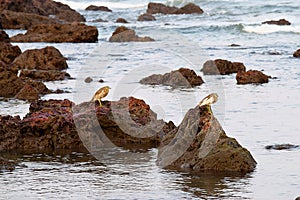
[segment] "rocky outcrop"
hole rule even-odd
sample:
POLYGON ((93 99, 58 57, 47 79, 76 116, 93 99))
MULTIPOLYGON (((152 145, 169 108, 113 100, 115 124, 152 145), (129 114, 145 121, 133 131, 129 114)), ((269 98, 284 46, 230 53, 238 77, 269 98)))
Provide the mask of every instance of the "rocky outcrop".
POLYGON ((128 21, 126 19, 122 18, 118 18, 116 21, 116 23, 128 23, 128 21))
POLYGON ((265 147, 265 149, 272 150, 286 150, 295 149, 300 147, 299 145, 285 144, 277 144, 273 145, 269 145, 265 147))
POLYGON ((233 62, 221 59, 217 59, 215 60, 209 60, 205 62, 201 71, 202 71, 204 75, 226 75, 234 73, 236 73, 239 71, 245 71, 246 69, 246 68, 243 63, 237 62, 233 62))
POLYGON ((40 15, 32 13, 17 12, 5 10, 1 13, 2 23, 2 25, 4 29, 23 29, 25 30, 31 27, 32 26, 42 24, 51 24, 62 23, 56 19, 45 16, 40 15))
POLYGON ((96 27, 83 24, 79 23, 74 23, 70 24, 48 24, 36 25, 29 28, 25 34, 19 34, 11 37, 11 42, 46 42, 55 43, 70 42, 75 43, 94 42, 98 42, 98 31, 96 27))
POLYGON ((170 73, 162 74, 164 75, 158 74, 154 74, 141 80, 140 81, 141 84, 152 85, 163 85, 175 87, 191 87, 198 86, 204 83, 204 82, 201 77, 196 74, 193 70, 185 68, 180 68, 179 70, 171 71, 170 73))
POLYGON ((146 13, 141 15, 140 15, 137 20, 138 21, 155 21, 156 19, 152 14, 146 13))
POLYGON ((157 163, 160 166, 167 168, 192 171, 215 171, 242 172, 240 173, 250 172, 254 170, 256 166, 256 162, 248 150, 244 148, 233 138, 227 136, 218 121, 206 107, 200 107, 198 106, 188 111, 179 127, 170 132, 163 138, 161 146, 159 147, 157 163))
POLYGON ((71 76, 67 72, 55 70, 21 70, 20 75, 20 77, 26 77, 34 80, 43 81, 55 81, 60 80, 71 79, 71 76))
POLYGON ((290 25, 292 24, 288 21, 284 19, 279 19, 281 20, 273 20, 262 22, 262 24, 267 24, 282 25, 290 25))
POLYGON ((0 30, 0 43, 4 42, 5 43, 9 43, 10 41, 8 34, 3 30, 0 30))
POLYGON ((17 12, 31 13, 40 15, 45 16, 52 16, 55 18, 68 22, 81 22, 85 21, 85 18, 80 14, 74 10, 69 7, 68 5, 50 0, 25 0, 27 1, 21 0, 0 0, 0 11, 7 10, 17 12))
POLYGON ((198 6, 192 3, 190 3, 180 8, 167 6, 163 4, 159 3, 149 3, 148 6, 147 13, 151 14, 155 14, 159 13, 164 14, 202 14, 203 12, 203 10, 198 6))
POLYGON ((99 6, 92 5, 88 6, 85 10, 94 11, 99 11, 112 12, 112 10, 105 6, 99 6))
POLYGON ((120 26, 114 31, 112 35, 109 39, 109 42, 150 42, 155 40, 149 37, 141 37, 137 36, 134 30, 127 28, 123 26, 120 26))
POLYGON ((269 76, 265 75, 263 72, 256 70, 250 70, 246 72, 239 71, 236 76, 237 84, 257 84, 268 83, 269 79, 269 76))
POLYGON ((7 42, 0 42, 0 61, 6 64, 9 64, 13 62, 15 58, 19 56, 22 53, 20 48, 18 46, 14 46, 11 44, 7 42))
POLYGON ((293 54, 293 57, 299 58, 300 56, 300 49, 296 50, 293 54))

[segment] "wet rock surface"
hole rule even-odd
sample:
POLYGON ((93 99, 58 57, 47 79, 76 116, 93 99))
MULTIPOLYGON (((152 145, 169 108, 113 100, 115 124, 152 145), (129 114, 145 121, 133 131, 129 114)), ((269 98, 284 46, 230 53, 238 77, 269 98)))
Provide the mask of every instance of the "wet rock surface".
POLYGON ((122 18, 118 18, 116 21, 116 23, 128 23, 128 21, 126 19, 122 18))
POLYGON ((285 19, 281 19, 279 20, 273 20, 262 22, 262 24, 267 24, 282 25, 291 25, 291 23, 285 19))
POLYGON ((299 58, 300 56, 300 49, 296 50, 293 54, 293 56, 299 58))
POLYGON ((250 70, 246 72, 239 71, 236 76, 237 84, 257 84, 268 83, 269 81, 269 76, 265 75, 263 72, 256 70, 250 70))
POLYGON ((203 12, 203 10, 198 6, 192 3, 190 3, 180 8, 168 6, 160 3, 150 3, 148 4, 147 13, 150 14, 159 14, 157 13, 166 14, 202 14, 203 12))
POLYGON ((265 147, 265 149, 272 150, 288 150, 300 148, 300 147, 299 145, 285 144, 277 144, 273 145, 269 145, 265 147))
POLYGON ((155 21, 156 19, 152 14, 146 13, 141 15, 140 15, 137 20, 138 21, 155 21))
POLYGON ((97 28, 93 26, 89 26, 81 23, 73 23, 71 24, 46 24, 36 25, 29 28, 25 34, 19 34, 14 36, 10 38, 12 42, 47 42, 60 43, 64 42, 83 43, 98 42, 98 32, 97 28))
POLYGON ((166 168, 194 171, 223 171, 240 172, 244 173, 254 171, 256 164, 256 162, 248 150, 244 148, 233 138, 227 136, 216 118, 208 110, 205 106, 200 107, 198 106, 188 111, 178 128, 170 132, 163 138, 162 143, 159 149, 157 164, 166 168))
POLYGON ((246 68, 243 63, 237 62, 233 62, 226 60, 221 59, 218 59, 214 60, 210 60, 206 61, 203 65, 202 71, 204 75, 226 75, 234 73, 236 73, 239 71, 245 71, 246 69, 246 68))
POLYGON ((112 10, 105 6, 101 6, 92 5, 88 6, 85 10, 94 11, 99 11, 112 12, 112 10))
POLYGON ((16 162, 8 160, 2 157, 0 157, 0 172, 5 171, 13 171, 15 168, 17 164, 16 162))
POLYGON ((28 1, 20 0, 0 0, 0 11, 7 10, 17 12, 32 13, 44 16, 53 16, 58 19, 61 20, 68 22, 81 22, 85 21, 85 18, 80 14, 74 10, 69 7, 68 5, 50 0, 42 0, 44 1, 36 0, 26 0, 28 1))
POLYGON ((170 73, 162 74, 164 75, 158 74, 154 74, 140 80, 141 85, 142 84, 149 85, 163 85, 175 87, 191 87, 198 86, 204 83, 204 82, 201 77, 196 74, 193 70, 185 68, 180 68, 179 70, 171 71, 170 73))
POLYGON ((127 28, 123 26, 120 26, 114 31, 112 35, 109 39, 109 42, 150 42, 155 40, 149 37, 141 37, 137 36, 134 30, 127 28))

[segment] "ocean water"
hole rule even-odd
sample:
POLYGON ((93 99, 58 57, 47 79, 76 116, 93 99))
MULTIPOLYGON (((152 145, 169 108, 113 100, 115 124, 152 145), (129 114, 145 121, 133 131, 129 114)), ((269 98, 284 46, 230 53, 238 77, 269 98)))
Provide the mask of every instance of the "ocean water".
MULTIPOLYGON (((245 176, 210 174, 191 174, 164 170, 155 165, 157 150, 137 154, 133 159, 125 159, 112 154, 98 164, 91 160, 83 161, 79 160, 86 155, 75 155, 74 162, 65 162, 69 156, 64 159, 56 155, 46 154, 17 157, 27 168, 19 167, 15 171, 2 173, 0 177, 0 199, 55 199, 221 199, 295 199, 300 193, 299 149, 278 151, 266 150, 264 146, 275 144, 300 144, 300 59, 293 58, 292 53, 300 47, 300 2, 288 0, 267 0, 263 1, 237 0, 154 1, 170 5, 181 6, 188 2, 192 2, 200 6, 205 12, 201 15, 155 15, 157 20, 152 22, 137 22, 137 17, 146 11, 148 1, 135 0, 119 1, 60 0, 83 14, 87 20, 87 24, 97 26, 99 33, 99 43, 79 44, 16 43, 22 50, 44 47, 50 45, 57 47, 68 60, 69 68, 67 72, 77 79, 51 82, 45 83, 49 88, 66 90, 71 93, 46 95, 42 99, 70 99, 78 103, 89 100, 97 89, 107 84, 113 89, 105 99, 116 100, 123 96, 133 96, 144 99, 158 115, 159 118, 179 124, 187 110, 194 107, 203 97, 212 92, 218 92, 220 99, 212 108, 228 136, 236 138, 240 144, 249 150, 258 164, 255 171, 245 176), (226 76, 204 76, 200 71, 205 60, 219 58, 232 61, 243 62, 248 69, 264 70, 266 74, 277 78, 271 79, 269 83, 261 85, 236 85, 235 74, 226 76), (146 86, 138 83, 143 77, 156 73, 164 73, 181 67, 193 68, 204 80, 206 84, 190 89, 176 89, 160 86, 146 86), (126 26, 132 28, 141 36, 149 36, 157 40, 152 43, 109 43, 108 39, 117 26, 121 25, 113 22, 120 16, 130 22, 126 26), (112 9, 113 13, 85 11, 86 7, 91 4, 107 6, 112 9), (264 25, 260 23, 267 20, 277 20, 284 18, 291 22, 291 26, 264 25), (91 77, 94 81, 88 84, 84 82, 85 77, 91 77), (99 18, 109 21, 104 23, 92 22, 99 18), (99 83, 98 79, 103 79, 105 83, 99 83), (230 46, 232 44, 241 45, 236 47, 230 46)), ((29 103, 22 101, 10 99, 0 101, 0 114, 7 114, 24 116, 28 111, 29 103)), ((21 31, 6 30, 11 36, 21 31)))

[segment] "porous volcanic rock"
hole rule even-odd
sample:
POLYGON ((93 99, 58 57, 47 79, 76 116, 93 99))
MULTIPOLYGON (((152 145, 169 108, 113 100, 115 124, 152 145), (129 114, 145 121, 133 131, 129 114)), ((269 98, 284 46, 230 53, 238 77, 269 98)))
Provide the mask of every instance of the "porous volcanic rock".
POLYGON ((137 36, 134 30, 127 28, 123 26, 120 26, 114 31, 112 35, 109 39, 109 42, 150 42, 155 40, 149 37, 141 37, 137 36))
POLYGON ((193 70, 186 68, 180 68, 179 70, 171 71, 170 73, 162 74, 164 75, 158 74, 154 74, 140 80, 141 85, 142 84, 151 85, 165 85, 175 87, 191 87, 198 86, 204 83, 204 82, 201 77, 196 74, 193 70))
POLYGON ((256 70, 250 70, 246 72, 240 71, 238 72, 236 76, 237 84, 257 84, 268 83, 269 79, 269 76, 265 75, 263 72, 256 70))
POLYGON ((273 20, 262 22, 262 24, 267 24, 282 25, 290 25, 292 24, 288 21, 284 19, 279 19, 281 20, 273 20))
POLYGON ((236 73, 239 71, 245 71, 246 69, 246 68, 243 63, 237 62, 233 62, 226 60, 221 59, 218 59, 214 60, 209 60, 207 61, 203 64, 203 68, 200 70, 202 71, 204 75, 226 75, 234 73, 236 73))
POLYGON ((11 42, 46 42, 59 43, 66 42, 79 43, 83 43, 98 42, 98 32, 97 28, 93 26, 89 26, 81 23, 73 23, 71 24, 44 24, 32 26, 29 28, 25 34, 18 34, 12 37, 11 38, 11 42))
POLYGON ((152 14, 146 13, 141 15, 140 15, 137 20, 138 21, 155 21, 156 19, 152 14))
POLYGON ((11 64, 14 60, 17 57, 22 53, 20 48, 17 46, 13 46, 12 44, 5 42, 0 42, 0 61, 6 64, 11 64))
POLYGON ((9 43, 10 41, 8 34, 3 30, 0 30, 0 42, 9 43))
POLYGON ((0 11, 7 10, 17 12, 32 13, 44 16, 52 16, 55 18, 68 22, 84 22, 85 18, 79 13, 69 7, 68 5, 50 0, 25 0, 27 1, 21 0, 0 0, 0 11))
POLYGON ((299 58, 300 56, 300 49, 296 50, 293 54, 293 56, 299 58))
POLYGON ((180 8, 168 6, 160 3, 152 3, 152 2, 148 4, 147 13, 151 14, 155 14, 159 13, 164 14, 202 14, 203 12, 203 10, 198 6, 192 3, 190 3, 180 8))
POLYGON ((195 108, 188 111, 185 116, 179 127, 170 132, 163 138, 161 146, 159 147, 157 163, 160 166, 166 168, 191 171, 211 171, 234 172, 239 172, 243 173, 252 172, 256 166, 256 162, 248 150, 244 148, 233 138, 228 137, 218 121, 208 109, 204 106, 201 107, 197 106, 195 108))
POLYGON ((85 10, 94 11, 99 11, 112 12, 112 10, 105 6, 101 6, 92 5, 88 6, 85 10))
POLYGON ((25 30, 30 28, 31 26, 41 24, 51 24, 62 23, 56 19, 32 13, 17 12, 5 10, 1 13, 2 25, 4 29, 23 29, 25 30))

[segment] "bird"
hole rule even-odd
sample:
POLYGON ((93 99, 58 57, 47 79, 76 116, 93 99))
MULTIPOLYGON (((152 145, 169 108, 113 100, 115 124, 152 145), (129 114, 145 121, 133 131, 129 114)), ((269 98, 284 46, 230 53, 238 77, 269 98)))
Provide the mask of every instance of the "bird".
POLYGON ((91 101, 93 101, 98 100, 101 108, 102 105, 101 100, 101 99, 107 96, 109 92, 109 89, 112 89, 108 86, 105 86, 96 91, 91 101))
POLYGON ((218 97, 219 96, 215 93, 211 93, 199 102, 199 107, 206 106, 208 110, 209 113, 211 113, 211 109, 210 105, 215 103, 216 101, 217 103, 218 97))

